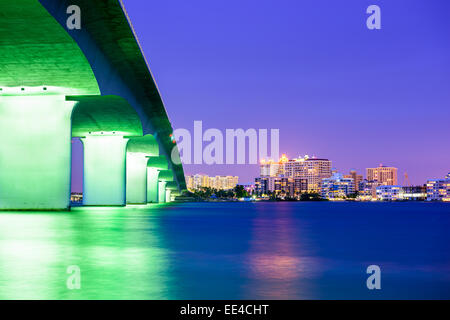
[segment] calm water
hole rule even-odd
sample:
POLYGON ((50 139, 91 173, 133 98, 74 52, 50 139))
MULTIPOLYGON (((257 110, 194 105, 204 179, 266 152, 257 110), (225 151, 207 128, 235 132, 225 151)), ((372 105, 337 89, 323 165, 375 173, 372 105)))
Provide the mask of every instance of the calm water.
POLYGON ((143 299, 286 299, 399 298, 406 299, 429 298, 450 298, 450 204, 438 203, 193 203, 124 208, 76 208, 70 213, 0 213, 0 299, 30 298, 35 299, 116 299, 120 298, 143 299), (366 287, 366 267, 374 263, 381 267, 381 290, 369 291, 366 287), (71 265, 78 265, 81 270, 81 290, 68 290, 66 268, 71 265))

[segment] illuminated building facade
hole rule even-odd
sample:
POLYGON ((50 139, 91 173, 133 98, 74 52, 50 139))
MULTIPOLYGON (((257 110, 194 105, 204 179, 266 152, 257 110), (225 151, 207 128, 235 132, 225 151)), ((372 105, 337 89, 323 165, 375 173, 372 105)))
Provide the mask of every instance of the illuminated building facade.
POLYGON ((362 175, 358 175, 356 171, 352 169, 348 175, 344 175, 344 178, 349 178, 353 179, 355 187, 355 191, 359 191, 359 185, 362 180, 363 180, 363 176, 362 175))
POLYGON ((404 200, 415 201, 421 201, 426 200, 427 196, 427 189, 426 185, 422 185, 424 186, 406 186, 402 187, 402 191, 403 191, 402 195, 402 199, 404 200))
POLYGON ((397 168, 393 167, 387 167, 380 164, 380 166, 376 168, 367 168, 366 171, 367 180, 372 181, 377 181, 382 185, 397 185, 397 168))
POLYGON ((427 201, 441 201, 450 202, 450 173, 443 179, 438 179, 428 180, 426 185, 427 191, 427 201))
POLYGON ((255 190, 258 195, 267 195, 271 193, 273 194, 282 195, 293 197, 299 197, 303 193, 308 193, 308 187, 307 180, 303 178, 297 177, 294 178, 290 177, 260 177, 255 179, 255 190))
POLYGON ((355 187, 353 178, 345 178, 342 174, 338 173, 334 173, 330 178, 326 178, 322 179, 321 190, 321 197, 329 199, 342 199, 355 192, 355 187))
POLYGON ((378 181, 368 181, 366 178, 359 183, 358 199, 367 201, 376 200, 377 198, 376 188, 381 185, 378 181))
POLYGON ((263 177, 274 177, 279 175, 280 171, 280 163, 269 160, 268 161, 262 160, 260 164, 260 176, 263 177))
POLYGON ((377 198, 377 200, 384 201, 393 201, 402 200, 403 198, 403 190, 401 186, 395 185, 381 185, 376 188, 377 198))
POLYGON ((235 188, 239 181, 239 176, 210 176, 203 174, 196 174, 194 175, 186 176, 187 186, 189 190, 194 191, 203 188, 211 188, 219 190, 230 190, 235 188))
POLYGON ((331 161, 327 159, 310 158, 309 156, 306 156, 294 159, 288 159, 286 155, 283 154, 278 163, 270 163, 262 162, 260 166, 261 177, 274 177, 299 178, 305 180, 297 180, 300 181, 306 181, 308 192, 320 192, 320 187, 322 179, 331 177, 331 161))

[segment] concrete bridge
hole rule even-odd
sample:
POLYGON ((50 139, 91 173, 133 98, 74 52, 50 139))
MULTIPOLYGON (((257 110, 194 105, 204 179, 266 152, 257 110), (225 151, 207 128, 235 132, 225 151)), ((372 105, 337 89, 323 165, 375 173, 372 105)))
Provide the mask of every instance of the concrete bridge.
POLYGON ((0 210, 31 210, 66 209, 70 208, 71 148, 71 137, 80 137, 84 148, 84 205, 120 205, 170 201, 172 197, 186 188, 182 165, 171 160, 179 158, 177 146, 172 136, 172 128, 159 92, 122 3, 117 0, 15 0, 0 1, 0 210), (72 30, 67 27, 68 9, 72 5, 79 6, 81 15, 81 28, 72 30))

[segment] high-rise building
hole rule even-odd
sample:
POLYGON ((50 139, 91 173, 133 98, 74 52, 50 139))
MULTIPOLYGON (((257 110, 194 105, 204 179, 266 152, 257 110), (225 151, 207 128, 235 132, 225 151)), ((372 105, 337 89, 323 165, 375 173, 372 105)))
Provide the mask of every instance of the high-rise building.
POLYGON ((192 176, 185 176, 186 184, 188 190, 192 190, 194 189, 193 184, 193 180, 192 176))
POLYGON ((304 193, 307 193, 308 191, 308 183, 306 178, 297 177, 293 177, 295 178, 292 178, 294 182, 294 195, 298 196, 304 193))
POLYGON ((443 179, 438 179, 428 180, 426 185, 427 187, 427 201, 443 201, 450 202, 450 173, 443 179))
POLYGON ((367 180, 370 181, 377 181, 382 185, 397 185, 397 168, 393 167, 387 167, 380 164, 380 166, 376 168, 367 168, 366 171, 367 180))
POLYGON ((284 176, 288 177, 297 178, 301 178, 306 179, 308 188, 308 192, 319 192, 320 190, 322 179, 331 177, 331 161, 327 159, 310 158, 306 156, 302 158, 298 158, 286 161, 281 163, 281 167, 280 171, 284 172, 284 176))
POLYGON ((348 175, 344 175, 344 178, 352 178, 354 182, 355 187, 355 191, 359 191, 359 185, 362 180, 363 180, 363 176, 357 174, 356 170, 351 170, 349 174, 348 175))
POLYGON ((278 175, 279 174, 280 164, 279 162, 275 162, 271 160, 265 161, 266 160, 261 160, 260 167, 260 176, 263 177, 274 177, 278 175))
POLYGON ((340 199, 344 198, 355 191, 353 178, 346 178, 340 173, 334 173, 330 178, 326 178, 322 179, 321 192, 322 197, 329 199, 340 199))
POLYGON ((261 194, 266 193, 262 191, 276 192, 279 190, 284 192, 287 187, 283 189, 280 184, 281 189, 277 189, 278 183, 284 183, 280 178, 289 178, 289 179, 284 182, 289 185, 290 194, 298 194, 308 192, 320 192, 320 188, 322 179, 331 177, 331 161, 327 159, 310 158, 309 156, 305 156, 290 160, 284 153, 278 162, 268 161, 261 161, 260 168, 260 178, 255 179, 257 192, 261 194))

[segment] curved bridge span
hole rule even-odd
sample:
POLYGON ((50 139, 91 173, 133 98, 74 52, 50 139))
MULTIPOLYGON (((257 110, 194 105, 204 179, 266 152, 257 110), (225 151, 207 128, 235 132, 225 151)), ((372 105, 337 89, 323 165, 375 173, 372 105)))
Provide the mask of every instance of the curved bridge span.
POLYGON ((70 208, 71 137, 79 137, 83 143, 84 155, 83 205, 120 205, 170 201, 177 194, 186 189, 183 168, 179 162, 171 159, 179 159, 178 149, 172 135, 173 130, 157 87, 123 6, 119 0, 17 0, 0 2, 1 23, 0 52, 0 184, 0 210, 62 210, 70 208), (72 13, 68 8, 74 5, 80 9, 81 29, 68 29, 67 22, 72 13))

